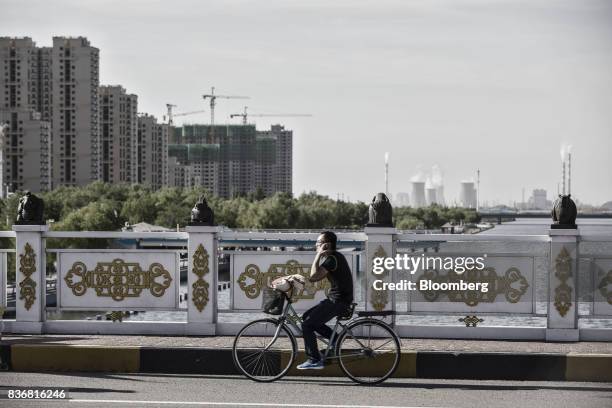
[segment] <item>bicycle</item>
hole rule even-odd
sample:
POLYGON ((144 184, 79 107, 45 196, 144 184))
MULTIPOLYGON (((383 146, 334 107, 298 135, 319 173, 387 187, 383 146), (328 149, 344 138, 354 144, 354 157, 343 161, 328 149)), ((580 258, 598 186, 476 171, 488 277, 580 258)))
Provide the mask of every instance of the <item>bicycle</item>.
MULTIPOLYGON (((350 308, 345 315, 337 317, 331 338, 328 340, 317 334, 317 339, 323 341, 327 346, 322 356, 324 363, 337 361, 345 375, 355 382, 362 384, 378 384, 390 377, 398 367, 400 359, 400 341, 396 333, 387 323, 373 317, 383 317, 395 314, 394 311, 357 312, 357 318, 353 318, 356 303, 352 303, 350 308), (335 349, 331 350, 335 341, 335 349)), ((255 320, 245 325, 235 337, 232 352, 235 367, 247 377, 258 382, 270 382, 278 380, 288 373, 296 358, 298 349, 295 331, 298 335, 302 334, 301 326, 302 320, 293 308, 291 298, 284 292, 280 292, 287 302, 278 318, 267 318, 255 320)))

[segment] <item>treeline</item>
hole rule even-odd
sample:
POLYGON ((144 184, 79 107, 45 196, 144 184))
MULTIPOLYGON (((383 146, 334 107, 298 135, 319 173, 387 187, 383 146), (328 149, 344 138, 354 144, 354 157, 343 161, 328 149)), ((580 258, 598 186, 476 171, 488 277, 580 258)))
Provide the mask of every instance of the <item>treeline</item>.
MULTIPOLYGON (((84 187, 61 187, 50 192, 35 194, 44 200, 44 218, 52 221, 50 229, 58 231, 115 231, 121 229, 127 222, 131 224, 143 222, 175 229, 177 225, 184 227, 188 222, 193 206, 203 193, 206 197, 209 205, 214 211, 216 223, 231 228, 264 229, 361 229, 368 221, 368 204, 361 202, 353 203, 335 200, 313 192, 303 194, 296 198, 286 193, 279 193, 267 198, 260 193, 229 199, 213 197, 201 188, 166 188, 155 191, 141 185, 112 184, 96 182, 84 187)), ((479 221, 475 211, 458 208, 432 206, 416 209, 405 207, 392 209, 394 221, 397 229, 436 229, 449 221, 454 223, 479 221)), ((47 248, 106 248, 109 240, 90 238, 70 238, 66 239, 48 239, 47 248)), ((9 231, 16 218, 18 205, 22 193, 18 192, 0 201, 0 229, 9 231)), ((8 253, 8 280, 13 283, 15 277, 15 253, 8 253)), ((0 248, 14 248, 14 239, 0 238, 0 248)), ((47 253, 47 271, 53 271, 54 253, 47 253)))
MULTIPOLYGON (((262 197, 261 193, 226 199, 214 197, 201 188, 165 188, 155 191, 141 185, 110 184, 98 182, 83 187, 61 187, 49 192, 36 194, 44 200, 45 207, 44 214, 46 220, 53 220, 52 229, 70 231, 93 230, 106 231, 119 230, 127 222, 131 224, 145 222, 170 228, 186 225, 193 207, 200 195, 204 194, 215 215, 215 223, 232 228, 267 229, 321 229, 326 228, 361 229, 368 222, 368 203, 339 201, 313 192, 303 194, 296 198, 286 193, 278 193, 270 197, 262 197)), ((436 229, 449 221, 454 223, 479 221, 475 211, 458 208, 432 207, 414 209, 408 207, 394 208, 394 223, 400 229, 436 229)), ((20 193, 16 193, 1 201, 0 211, 1 215, 0 221, 4 230, 10 229, 16 216, 20 193)))

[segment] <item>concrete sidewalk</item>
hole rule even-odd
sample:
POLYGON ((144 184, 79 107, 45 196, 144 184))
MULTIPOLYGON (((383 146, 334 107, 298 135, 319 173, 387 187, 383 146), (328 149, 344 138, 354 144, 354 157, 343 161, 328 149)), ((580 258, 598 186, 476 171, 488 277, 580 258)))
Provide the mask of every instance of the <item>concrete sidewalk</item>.
MULTIPOLYGON (((149 372, 203 374, 239 374, 234 367, 231 352, 233 337, 179 337, 145 336, 67 335, 4 335, 1 342, 0 353, 9 370, 20 371, 84 371, 113 372, 149 372)), ((601 381, 612 382, 612 343, 600 342, 554 343, 514 341, 491 341, 420 339, 402 339, 402 359, 395 376, 409 378, 517 380, 542 380, 601 381)), ((292 371, 290 375, 310 375, 337 376, 342 374, 336 363, 321 371, 292 371)), ((300 351, 297 361, 303 361, 303 352, 300 351)))

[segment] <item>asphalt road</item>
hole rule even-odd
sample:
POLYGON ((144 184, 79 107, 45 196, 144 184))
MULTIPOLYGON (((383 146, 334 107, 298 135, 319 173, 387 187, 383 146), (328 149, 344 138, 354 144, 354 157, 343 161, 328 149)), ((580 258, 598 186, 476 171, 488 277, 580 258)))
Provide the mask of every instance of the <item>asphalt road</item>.
POLYGON ((87 408, 201 406, 232 407, 278 407, 283 406, 328 408, 363 407, 534 407, 540 408, 585 407, 612 408, 612 383, 478 381, 462 380, 392 379, 377 387, 367 387, 355 385, 345 378, 288 378, 272 384, 260 384, 240 377, 228 376, 216 376, 149 374, 108 374, 26 373, 4 372, 0 374, 0 394, 6 395, 10 387, 61 387, 69 389, 70 400, 52 401, 16 401, 0 400, 0 407, 43 406, 62 406, 87 408))

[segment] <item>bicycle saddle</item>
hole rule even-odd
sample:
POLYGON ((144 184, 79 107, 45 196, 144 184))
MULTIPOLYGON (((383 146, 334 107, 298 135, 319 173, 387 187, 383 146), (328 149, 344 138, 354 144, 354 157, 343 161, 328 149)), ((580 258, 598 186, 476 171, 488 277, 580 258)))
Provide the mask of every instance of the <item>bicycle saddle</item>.
POLYGON ((351 305, 349 309, 343 314, 337 317, 337 320, 349 320, 351 319, 355 309, 357 303, 351 303, 351 305))

